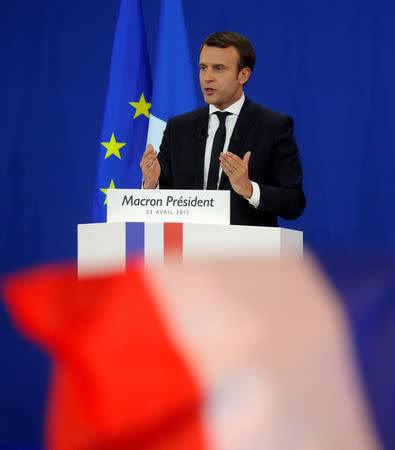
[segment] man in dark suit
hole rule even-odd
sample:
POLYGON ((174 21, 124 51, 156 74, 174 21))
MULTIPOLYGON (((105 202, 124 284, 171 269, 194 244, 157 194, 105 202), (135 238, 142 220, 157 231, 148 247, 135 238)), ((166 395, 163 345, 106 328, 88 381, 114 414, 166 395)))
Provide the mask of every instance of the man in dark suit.
POLYGON ((215 33, 206 38, 200 49, 200 83, 204 98, 209 106, 172 118, 168 121, 158 156, 150 144, 147 148, 140 163, 143 175, 143 188, 148 189, 160 188, 167 189, 226 189, 231 191, 231 223, 243 225, 277 226, 277 216, 287 219, 295 219, 303 212, 306 202, 302 187, 302 170, 299 158, 299 152, 293 137, 293 122, 290 117, 258 105, 245 97, 243 89, 251 74, 255 63, 255 53, 252 44, 242 35, 228 31, 215 33))

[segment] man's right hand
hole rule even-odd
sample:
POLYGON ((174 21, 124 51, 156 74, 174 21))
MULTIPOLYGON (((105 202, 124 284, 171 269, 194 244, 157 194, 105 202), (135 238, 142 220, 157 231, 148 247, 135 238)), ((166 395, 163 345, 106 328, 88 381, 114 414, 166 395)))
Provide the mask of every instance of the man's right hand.
POLYGON ((159 178, 161 172, 161 168, 157 158, 157 154, 152 145, 148 143, 147 149, 144 153, 141 160, 140 165, 142 171, 143 179, 143 189, 154 189, 157 187, 159 178))

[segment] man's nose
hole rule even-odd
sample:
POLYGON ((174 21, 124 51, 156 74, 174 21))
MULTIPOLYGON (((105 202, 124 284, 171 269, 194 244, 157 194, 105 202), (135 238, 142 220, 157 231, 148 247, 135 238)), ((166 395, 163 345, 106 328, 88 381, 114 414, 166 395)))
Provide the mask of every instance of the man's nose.
POLYGON ((209 82, 214 80, 214 75, 212 70, 211 69, 207 69, 204 73, 204 81, 209 82))

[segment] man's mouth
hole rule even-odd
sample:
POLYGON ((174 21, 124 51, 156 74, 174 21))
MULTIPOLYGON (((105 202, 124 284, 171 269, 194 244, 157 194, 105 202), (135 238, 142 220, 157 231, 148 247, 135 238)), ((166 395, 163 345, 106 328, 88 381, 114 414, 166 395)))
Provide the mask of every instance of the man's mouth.
POLYGON ((207 95, 211 95, 215 93, 216 91, 215 89, 211 88, 206 88, 204 89, 207 95))

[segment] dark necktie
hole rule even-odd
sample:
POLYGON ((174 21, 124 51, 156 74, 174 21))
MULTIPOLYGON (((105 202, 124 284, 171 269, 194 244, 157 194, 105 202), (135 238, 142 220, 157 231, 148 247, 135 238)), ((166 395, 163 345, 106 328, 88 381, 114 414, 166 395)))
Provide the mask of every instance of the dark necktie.
POLYGON ((226 116, 232 114, 228 112, 222 112, 218 111, 214 113, 218 116, 219 122, 219 126, 215 134, 212 149, 208 176, 207 185, 206 189, 216 190, 217 189, 219 173, 219 156, 223 149, 225 141, 226 133, 226 129, 225 124, 226 116))

